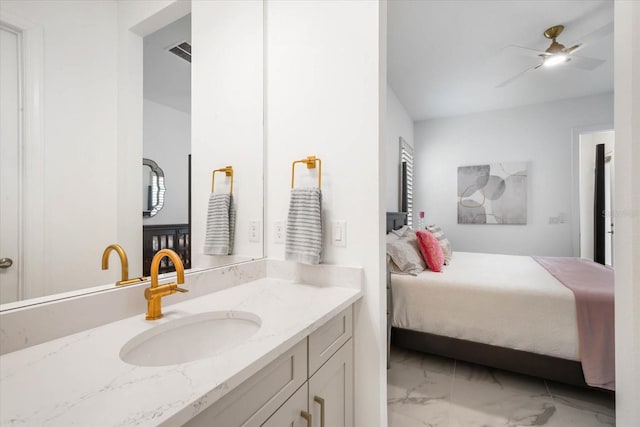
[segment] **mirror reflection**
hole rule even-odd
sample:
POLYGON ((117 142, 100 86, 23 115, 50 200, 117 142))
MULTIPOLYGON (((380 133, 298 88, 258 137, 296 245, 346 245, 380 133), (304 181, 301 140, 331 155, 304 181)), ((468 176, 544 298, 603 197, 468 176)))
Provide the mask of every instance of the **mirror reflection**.
POLYGON ((112 284, 121 279, 119 268, 101 269, 101 255, 107 246, 118 243, 128 254, 130 277, 144 276, 147 253, 168 247, 180 248, 186 268, 207 268, 262 257, 262 242, 248 242, 248 221, 262 221, 262 62, 262 3, 256 2, 225 3, 151 0, 142 2, 6 0, 0 6, 2 70, 2 197, 0 258, 12 259, 11 267, 0 269, 1 304, 112 284), (233 164, 238 174, 234 193, 238 214, 233 256, 213 256, 203 254, 211 171, 225 164, 233 164), (191 65, 191 44, 198 58, 198 45, 216 47, 216 55, 206 53, 191 65), (146 171, 139 170, 142 159, 151 159, 163 173, 146 171), (227 22, 233 16, 237 28, 211 27, 211 22, 227 22), (219 137, 236 133, 243 141, 231 148, 230 139, 219 137), (199 98, 191 99, 191 86, 199 88, 199 98), (143 189, 143 216, 139 211, 141 185, 143 189), (162 174, 165 186, 164 204, 161 195, 162 174), (234 109, 234 100, 242 104, 240 109, 234 109))
POLYGON ((164 206, 165 182, 163 170, 153 160, 144 158, 143 161, 143 216, 154 217, 164 206))

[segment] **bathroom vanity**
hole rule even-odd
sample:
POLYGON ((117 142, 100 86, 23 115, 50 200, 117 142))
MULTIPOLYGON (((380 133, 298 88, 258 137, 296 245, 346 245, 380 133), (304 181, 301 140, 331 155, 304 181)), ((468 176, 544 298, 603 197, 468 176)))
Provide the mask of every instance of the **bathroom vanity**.
MULTIPOLYGON (((317 286, 279 278, 265 277, 165 307, 163 318, 153 321, 146 321, 144 313, 30 347, 1 356, 0 401, 1 425, 110 426, 142 425, 187 426, 321 426, 323 418, 326 426, 349 426, 353 419, 353 305, 361 296, 361 289, 332 286, 317 286), (217 317, 232 319, 243 313, 260 327, 247 337, 196 360, 167 364, 164 358, 125 362, 127 352, 158 331, 162 334, 199 316, 210 317, 213 312, 217 317)), ((180 347, 188 347, 184 342, 174 345, 169 337, 166 354, 180 353, 180 347)))
POLYGON ((347 427, 353 425, 353 347, 351 338, 352 334, 352 308, 349 307, 282 355, 236 389, 202 412, 185 425, 191 427, 218 426, 307 426, 322 426, 347 427))

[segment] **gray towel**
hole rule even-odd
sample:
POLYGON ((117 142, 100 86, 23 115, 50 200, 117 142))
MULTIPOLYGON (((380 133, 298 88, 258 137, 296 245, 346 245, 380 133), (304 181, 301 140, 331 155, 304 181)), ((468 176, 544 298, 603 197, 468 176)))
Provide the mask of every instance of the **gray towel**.
POLYGON ((204 254, 213 255, 228 255, 232 254, 235 234, 235 220, 236 214, 232 195, 228 194, 217 194, 211 193, 209 200, 207 219, 206 233, 204 249, 204 254))
POLYGON ((322 201, 321 192, 319 188, 296 188, 291 190, 291 196, 289 208, 287 227, 285 259, 310 264, 319 264, 321 260, 322 244, 323 240, 322 235, 322 211, 321 213, 322 201))

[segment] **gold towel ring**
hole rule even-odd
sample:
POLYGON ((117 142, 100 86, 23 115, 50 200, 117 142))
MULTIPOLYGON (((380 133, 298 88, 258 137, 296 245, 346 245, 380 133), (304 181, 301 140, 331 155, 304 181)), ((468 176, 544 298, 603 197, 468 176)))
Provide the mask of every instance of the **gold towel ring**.
POLYGON ((214 170, 212 173, 212 180, 211 191, 213 194, 214 190, 215 174, 218 172, 223 172, 226 176, 230 177, 231 182, 230 183, 230 190, 229 194, 232 195, 233 191, 233 180, 234 174, 233 167, 231 166, 226 166, 226 167, 214 170))
POLYGON ((307 158, 299 160, 292 162, 291 188, 294 188, 295 170, 295 165, 298 163, 305 163, 308 169, 314 169, 316 166, 316 161, 318 164, 318 188, 321 188, 322 164, 320 159, 314 156, 308 156, 307 158))

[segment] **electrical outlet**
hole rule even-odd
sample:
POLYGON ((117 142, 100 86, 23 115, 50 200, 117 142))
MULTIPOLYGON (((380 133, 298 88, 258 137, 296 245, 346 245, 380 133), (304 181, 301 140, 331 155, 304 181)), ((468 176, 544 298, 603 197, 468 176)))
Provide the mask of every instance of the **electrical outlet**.
POLYGON ((285 242, 285 226, 284 221, 276 221, 274 225, 274 242, 278 244, 284 244, 285 242))
POLYGON ((250 221, 249 224, 249 242, 259 243, 261 240, 261 232, 260 221, 250 221))

